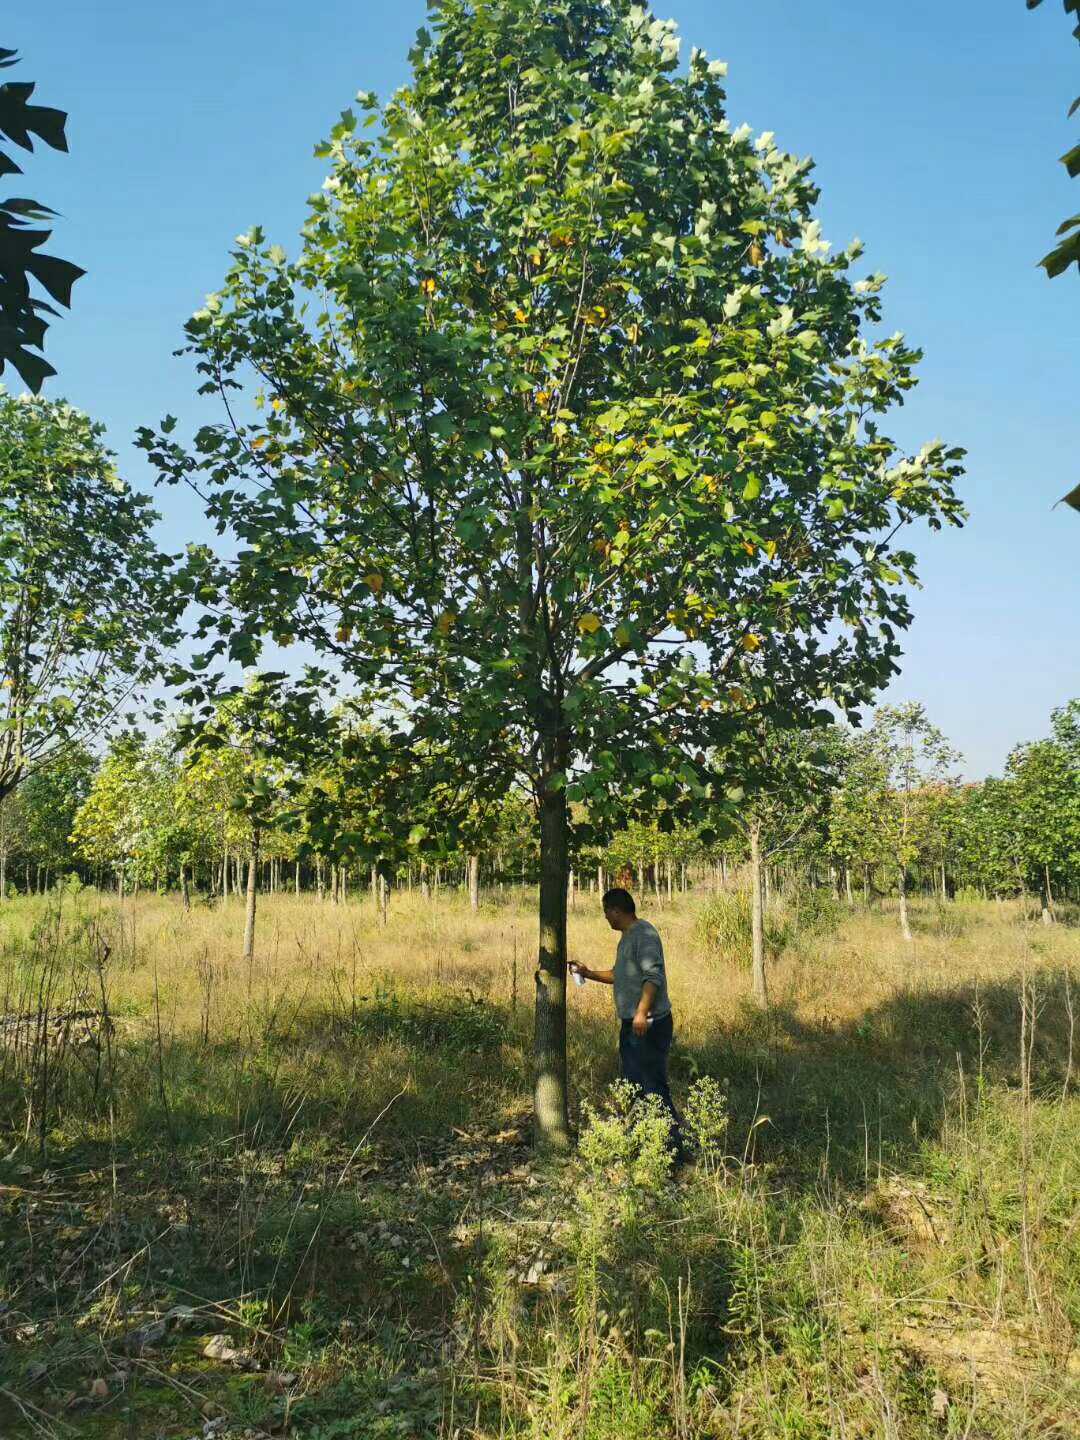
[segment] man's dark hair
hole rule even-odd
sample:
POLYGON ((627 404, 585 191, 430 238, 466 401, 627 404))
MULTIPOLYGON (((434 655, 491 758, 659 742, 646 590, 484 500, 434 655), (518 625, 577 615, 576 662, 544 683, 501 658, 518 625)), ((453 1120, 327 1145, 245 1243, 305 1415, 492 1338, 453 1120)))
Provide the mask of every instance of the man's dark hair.
POLYGON ((602 905, 605 910, 615 910, 630 915, 636 914, 636 906, 633 898, 627 890, 622 888, 614 888, 607 891, 602 898, 602 905))

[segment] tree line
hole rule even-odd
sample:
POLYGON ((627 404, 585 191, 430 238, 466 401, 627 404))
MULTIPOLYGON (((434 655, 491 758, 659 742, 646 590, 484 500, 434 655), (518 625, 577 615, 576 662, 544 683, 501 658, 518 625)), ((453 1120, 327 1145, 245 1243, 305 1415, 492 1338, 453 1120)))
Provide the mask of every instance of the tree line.
MULTIPOLYGON (((830 888, 851 907, 895 896, 901 930, 911 938, 905 902, 912 891, 946 900, 968 893, 998 899, 1030 896, 1051 924, 1062 902, 1080 902, 1080 699, 1053 711, 1047 737, 1015 747, 1001 775, 972 783, 957 777, 961 758, 917 703, 879 709, 863 730, 836 724, 796 735, 774 732, 761 753, 776 779, 715 825, 632 821, 597 841, 585 806, 572 807, 572 868, 569 896, 620 882, 658 903, 695 889, 725 887, 760 873, 763 892, 792 881, 830 888)), ((332 805, 348 794, 347 779, 332 762, 291 789, 270 762, 236 743, 184 746, 174 730, 154 735, 126 730, 97 757, 83 744, 70 745, 0 802, 0 889, 5 897, 45 891, 72 878, 125 894, 176 891, 185 901, 213 903, 248 894, 249 872, 258 893, 312 894, 329 903, 370 896, 384 916, 394 889, 432 896, 444 888, 462 889, 478 907, 484 891, 537 886, 540 860, 534 807, 524 792, 512 791, 487 808, 449 817, 440 797, 409 815, 414 842, 391 848, 383 831, 363 832, 372 812, 339 814, 332 829, 351 842, 322 850, 306 822, 313 790, 332 805), (270 806, 253 812, 250 799, 265 785, 270 806)), ((220 730, 235 739, 226 705, 220 730)))

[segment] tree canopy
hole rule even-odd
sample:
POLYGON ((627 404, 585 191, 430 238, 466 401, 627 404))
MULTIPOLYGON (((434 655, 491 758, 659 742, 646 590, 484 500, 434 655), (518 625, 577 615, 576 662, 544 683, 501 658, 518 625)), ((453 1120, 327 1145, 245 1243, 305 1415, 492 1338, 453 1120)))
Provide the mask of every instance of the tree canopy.
POLYGON ((110 722, 133 693, 158 674, 163 647, 171 640, 180 603, 171 584, 168 561, 155 545, 151 532, 156 517, 146 497, 134 493, 117 473, 100 426, 64 402, 0 393, 0 799, 61 747, 91 739, 110 722))

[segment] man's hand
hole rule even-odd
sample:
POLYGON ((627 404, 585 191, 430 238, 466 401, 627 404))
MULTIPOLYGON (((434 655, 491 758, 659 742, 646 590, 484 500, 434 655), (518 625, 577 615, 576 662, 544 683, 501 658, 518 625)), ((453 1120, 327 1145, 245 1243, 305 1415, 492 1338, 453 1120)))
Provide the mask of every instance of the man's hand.
POLYGON ((587 980, 592 978, 592 971, 587 967, 579 962, 569 962, 568 967, 572 974, 578 975, 587 980))
POLYGON ((639 1038, 643 1038, 648 1034, 649 1018, 648 1013, 638 1010, 635 1014, 632 1021, 632 1027, 634 1035, 639 1038))

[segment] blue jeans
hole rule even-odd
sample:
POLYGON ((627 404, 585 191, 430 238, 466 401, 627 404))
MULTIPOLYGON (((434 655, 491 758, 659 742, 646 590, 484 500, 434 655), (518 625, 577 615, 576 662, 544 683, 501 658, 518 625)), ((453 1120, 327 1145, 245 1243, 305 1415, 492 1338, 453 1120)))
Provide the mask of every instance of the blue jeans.
POLYGON ((645 1095, 657 1095, 671 1116, 672 1124, 671 1134, 677 1162, 683 1158, 684 1147, 679 1116, 673 1104, 668 1077, 668 1056, 673 1040, 673 1018, 670 1013, 665 1017, 652 1021, 644 1037, 635 1036, 630 1019, 621 1021, 619 1047, 622 1078, 637 1088, 645 1095))

